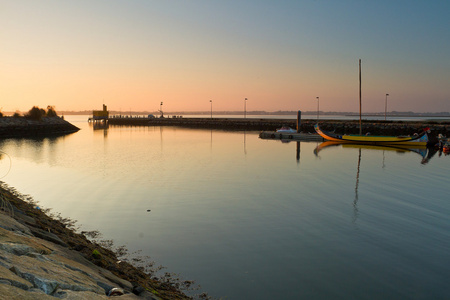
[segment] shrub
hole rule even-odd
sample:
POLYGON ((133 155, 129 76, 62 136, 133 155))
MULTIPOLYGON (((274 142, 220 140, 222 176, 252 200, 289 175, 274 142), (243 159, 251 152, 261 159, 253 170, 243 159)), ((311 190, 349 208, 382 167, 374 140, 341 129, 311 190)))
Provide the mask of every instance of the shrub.
POLYGON ((20 114, 19 112, 15 112, 12 117, 14 118, 18 118, 22 116, 20 114))
POLYGON ((24 116, 27 118, 33 120, 41 120, 42 118, 46 113, 44 109, 40 109, 40 108, 36 106, 32 106, 34 107, 24 116))
POLYGON ((100 259, 101 257, 101 256, 100 252, 96 249, 94 249, 92 253, 92 256, 96 259, 100 259))
POLYGON ((56 117, 57 115, 56 111, 55 110, 54 106, 52 106, 48 105, 47 108, 47 117, 56 117))

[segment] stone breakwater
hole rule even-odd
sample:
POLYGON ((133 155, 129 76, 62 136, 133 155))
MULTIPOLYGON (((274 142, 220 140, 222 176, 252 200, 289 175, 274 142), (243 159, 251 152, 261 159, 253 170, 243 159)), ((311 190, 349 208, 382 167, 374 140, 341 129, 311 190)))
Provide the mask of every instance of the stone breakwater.
POLYGON ((21 199, 10 189, 0 187, 0 299, 7 299, 108 299, 113 295, 120 299, 190 299, 172 285, 156 280, 138 269, 125 262, 120 262, 114 253, 88 240, 85 236, 67 228, 67 224, 51 218, 31 203, 21 199))
POLYGON ((2 117, 0 120, 0 138, 21 137, 36 137, 49 136, 62 135, 70 133, 77 132, 79 128, 59 117, 44 117, 40 120, 30 120, 23 117, 13 118, 15 117, 2 117))
MULTIPOLYGON (((227 130, 273 131, 284 125, 296 128, 296 119, 268 119, 220 118, 157 118, 153 119, 143 118, 110 118, 108 121, 110 125, 129 126, 177 126, 191 128, 220 129, 227 130)), ((447 136, 450 134, 450 122, 438 121, 372 121, 364 120, 362 123, 362 130, 363 134, 369 133, 373 135, 390 135, 394 136, 401 135, 410 135, 421 132, 425 127, 430 127, 433 136, 440 133, 447 136)), ((359 120, 321 120, 319 123, 324 130, 334 131, 338 133, 353 134, 359 133, 359 120)), ((301 120, 301 132, 308 133, 315 133, 314 127, 316 120, 301 120)))

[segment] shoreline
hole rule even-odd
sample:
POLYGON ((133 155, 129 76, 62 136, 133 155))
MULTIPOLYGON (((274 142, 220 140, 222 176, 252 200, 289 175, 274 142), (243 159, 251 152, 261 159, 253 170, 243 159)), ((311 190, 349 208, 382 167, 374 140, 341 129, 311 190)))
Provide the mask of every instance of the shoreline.
POLYGON ((69 219, 62 219, 58 220, 49 216, 26 196, 21 195, 13 189, 1 184, 0 190, 0 294, 9 299, 52 299, 56 296, 71 299, 109 299, 108 294, 114 293, 122 299, 192 299, 181 291, 177 286, 177 282, 169 280, 158 279, 125 261, 120 261, 117 254, 88 239, 83 233, 77 233, 71 228, 75 222, 69 219))

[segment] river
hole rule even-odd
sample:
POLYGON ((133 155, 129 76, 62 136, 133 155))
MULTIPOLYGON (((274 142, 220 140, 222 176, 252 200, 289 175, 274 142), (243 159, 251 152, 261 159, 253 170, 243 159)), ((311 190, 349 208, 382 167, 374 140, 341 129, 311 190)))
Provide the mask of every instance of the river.
POLYGON ((105 239, 113 239, 117 245, 126 245, 132 253, 137 250, 186 279, 192 279, 213 297, 233 299, 449 299, 450 225, 449 181, 450 157, 445 154, 389 148, 334 146, 324 147, 315 142, 289 142, 259 139, 257 132, 231 132, 216 130, 197 130, 173 127, 113 127, 98 129, 87 123, 87 116, 66 116, 67 120, 81 128, 79 132, 62 137, 38 139, 8 139, 0 141, 0 175, 2 181, 24 194, 29 194, 42 206, 78 221, 81 230, 99 230, 105 239))

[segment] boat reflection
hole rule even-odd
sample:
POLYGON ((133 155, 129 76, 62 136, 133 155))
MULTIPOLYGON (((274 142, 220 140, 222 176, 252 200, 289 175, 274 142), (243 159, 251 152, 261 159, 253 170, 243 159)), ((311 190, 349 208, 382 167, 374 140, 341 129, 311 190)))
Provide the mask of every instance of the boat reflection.
POLYGON ((385 151, 394 151, 401 154, 410 152, 417 153, 421 158, 421 164, 427 164, 431 158, 436 154, 436 150, 429 148, 425 146, 418 146, 388 145, 379 145, 359 144, 343 142, 331 141, 327 141, 318 145, 314 150, 314 154, 318 157, 319 152, 327 148, 339 147, 357 149, 358 151, 358 156, 356 170, 356 176, 354 190, 354 198, 352 203, 353 209, 352 223, 356 224, 359 214, 358 203, 359 199, 359 195, 358 191, 359 187, 362 155, 362 150, 379 150, 383 151, 383 161, 382 168, 384 169, 385 164, 384 160, 385 156, 384 155, 385 151))
POLYGON ((429 148, 425 146, 397 145, 379 145, 361 144, 341 142, 327 141, 318 145, 314 150, 314 154, 317 156, 320 151, 326 148, 342 146, 342 148, 366 149, 373 150, 377 150, 388 151, 394 151, 398 153, 403 153, 412 152, 416 153, 422 157, 421 164, 427 164, 432 157, 436 154, 436 150, 429 148))

